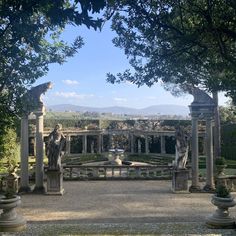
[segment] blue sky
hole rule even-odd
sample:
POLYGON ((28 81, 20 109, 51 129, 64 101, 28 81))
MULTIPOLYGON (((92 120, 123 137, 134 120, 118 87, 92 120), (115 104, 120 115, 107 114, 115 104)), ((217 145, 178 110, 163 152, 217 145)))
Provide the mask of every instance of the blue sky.
MULTIPOLYGON (((127 83, 123 84, 117 84, 113 85, 106 82, 106 73, 110 72, 115 74, 129 68, 128 60, 121 49, 114 47, 111 40, 116 34, 110 30, 109 24, 106 24, 103 28, 102 32, 98 31, 90 30, 85 27, 68 27, 65 31, 63 36, 66 40, 71 41, 78 35, 83 37, 85 44, 78 52, 76 56, 68 59, 68 61, 62 65, 54 64, 50 66, 48 74, 44 77, 38 80, 35 85, 49 81, 53 82, 53 88, 46 93, 43 98, 45 105, 66 104, 70 104, 94 107, 121 106, 137 108, 142 108, 153 105, 166 104, 172 104, 188 106, 193 100, 192 96, 188 95, 181 97, 174 97, 159 84, 155 85, 150 88, 146 86, 138 87, 135 85, 127 83)), ((220 97, 220 104, 224 104, 227 99, 222 94, 220 97)))

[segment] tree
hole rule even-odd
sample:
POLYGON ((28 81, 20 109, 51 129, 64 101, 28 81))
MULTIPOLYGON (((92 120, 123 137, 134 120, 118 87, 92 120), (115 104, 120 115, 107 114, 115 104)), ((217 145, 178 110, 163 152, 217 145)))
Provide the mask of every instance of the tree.
MULTIPOLYGON (((235 75, 236 49, 235 45, 236 37, 236 3, 232 0, 227 1, 219 0, 180 0, 182 1, 168 0, 126 0, 117 5, 118 11, 113 17, 112 28, 118 35, 113 41, 116 46, 124 49, 125 53, 130 59, 130 63, 134 70, 134 73, 128 70, 115 76, 109 73, 107 80, 112 83, 125 81, 127 80, 140 86, 145 84, 150 86, 159 81, 163 82, 165 88, 176 94, 185 88, 184 84, 190 84, 202 87, 209 91, 213 92, 215 101, 217 102, 217 92, 221 90, 227 92, 236 104, 236 84, 235 75)), ((215 125, 215 157, 220 156, 220 135, 219 112, 216 108, 215 125)))
POLYGON ((0 161, 2 171, 4 168, 4 164, 7 164, 7 169, 8 173, 12 172, 15 167, 16 167, 19 160, 19 144, 17 138, 16 131, 13 129, 7 128, 5 132, 5 135, 0 136, 0 161))
POLYGON ((113 41, 115 46, 122 48, 127 56, 134 71, 128 70, 115 76, 108 73, 108 81, 112 83, 125 81, 127 80, 140 86, 145 84, 150 86, 161 80, 167 88, 172 83, 181 85, 184 83, 200 85, 206 88, 210 91, 218 91, 222 90, 228 92, 236 101, 236 79, 235 75, 236 49, 235 45, 236 35, 236 3, 232 0, 227 1, 219 0, 184 0, 180 1, 158 0, 125 0, 117 6, 118 11, 113 17, 112 28, 118 35, 113 41))
POLYGON ((60 37, 67 24, 78 26, 85 25, 94 29, 100 28, 103 21, 101 18, 95 18, 90 15, 100 12, 107 4, 107 0, 76 0, 72 1, 68 0, 0 0, 0 93, 0 135, 5 129, 3 128, 14 123, 15 117, 21 113, 21 106, 20 99, 29 87, 40 77, 44 75, 48 72, 48 67, 50 63, 57 63, 61 64, 65 62, 67 57, 72 57, 83 44, 82 37, 77 37, 71 44, 63 41, 60 37))
POLYGON ((220 111, 220 114, 221 122, 225 124, 229 124, 236 123, 236 107, 231 103, 230 103, 226 106, 221 106, 219 107, 220 111))

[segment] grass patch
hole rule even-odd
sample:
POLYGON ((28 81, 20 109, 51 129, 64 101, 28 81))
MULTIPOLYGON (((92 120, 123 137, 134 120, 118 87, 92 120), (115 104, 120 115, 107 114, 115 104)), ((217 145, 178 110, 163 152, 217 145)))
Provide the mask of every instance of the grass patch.
POLYGON ((157 165, 166 165, 170 163, 174 160, 174 156, 173 155, 169 156, 165 156, 151 155, 152 154, 148 155, 142 154, 140 155, 136 154, 133 154, 129 155, 123 160, 126 161, 142 162, 157 165))
POLYGON ((74 156, 68 156, 64 158, 63 157, 62 163, 64 163, 68 165, 78 165, 93 162, 107 161, 108 159, 102 155, 100 154, 80 154, 82 155, 74 156))
MULTIPOLYGON (((206 156, 200 156, 199 159, 199 168, 202 169, 206 168, 206 156)), ((226 161, 227 168, 232 169, 234 169, 235 168, 236 170, 236 160, 230 160, 226 159, 225 161, 226 161)))

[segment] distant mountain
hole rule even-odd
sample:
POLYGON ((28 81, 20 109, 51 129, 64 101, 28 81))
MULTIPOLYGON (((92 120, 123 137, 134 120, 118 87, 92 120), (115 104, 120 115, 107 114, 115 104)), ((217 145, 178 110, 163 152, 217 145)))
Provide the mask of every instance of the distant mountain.
POLYGON ((142 109, 138 109, 125 107, 114 106, 112 107, 106 107, 100 108, 92 107, 80 106, 68 104, 58 104, 60 105, 56 105, 48 106, 47 109, 51 111, 58 112, 64 112, 68 111, 73 112, 88 112, 109 113, 117 114, 138 115, 175 115, 188 116, 189 112, 189 111, 188 107, 179 105, 158 105, 150 106, 142 109))

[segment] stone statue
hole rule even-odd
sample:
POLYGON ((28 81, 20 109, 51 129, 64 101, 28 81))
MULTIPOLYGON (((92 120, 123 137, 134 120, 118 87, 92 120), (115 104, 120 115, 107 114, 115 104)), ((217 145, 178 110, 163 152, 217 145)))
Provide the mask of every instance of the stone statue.
POLYGON ((188 85, 184 85, 185 89, 192 95, 193 95, 194 98, 193 103, 196 104, 202 104, 213 105, 215 104, 213 98, 208 95, 205 91, 200 89, 197 87, 188 85))
POLYGON ((52 88, 52 83, 50 82, 46 82, 48 83, 44 83, 37 86, 33 87, 29 90, 27 92, 22 98, 23 108, 26 113, 30 112, 34 110, 39 109, 43 107, 43 103, 41 97, 41 95, 45 93, 48 89, 52 88))
POLYGON ((48 169, 51 170, 61 170, 61 163, 62 151, 65 145, 66 139, 62 132, 61 133, 61 128, 62 128, 60 124, 57 124, 54 129, 49 135, 48 138, 49 138, 47 148, 48 165, 48 169))
POLYGON ((175 145, 176 150, 175 163, 175 167, 178 169, 184 169, 186 166, 187 161, 188 157, 189 144, 188 143, 188 137, 185 132, 184 129, 178 126, 176 129, 175 138, 176 136, 176 147, 175 145))

